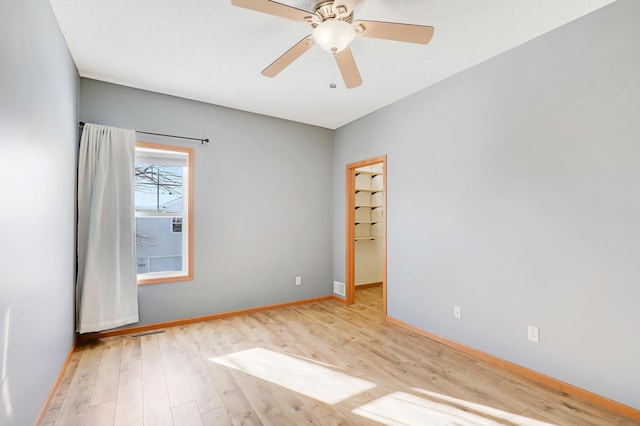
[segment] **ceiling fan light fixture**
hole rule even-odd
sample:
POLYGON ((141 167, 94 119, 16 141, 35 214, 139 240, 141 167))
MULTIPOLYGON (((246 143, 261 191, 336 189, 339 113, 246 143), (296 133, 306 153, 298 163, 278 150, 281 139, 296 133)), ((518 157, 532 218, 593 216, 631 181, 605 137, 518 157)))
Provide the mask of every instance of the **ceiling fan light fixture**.
POLYGON ((339 52, 347 48, 356 35, 355 31, 350 23, 337 19, 330 19, 324 21, 316 27, 313 33, 313 39, 321 48, 329 52, 334 53, 339 52))

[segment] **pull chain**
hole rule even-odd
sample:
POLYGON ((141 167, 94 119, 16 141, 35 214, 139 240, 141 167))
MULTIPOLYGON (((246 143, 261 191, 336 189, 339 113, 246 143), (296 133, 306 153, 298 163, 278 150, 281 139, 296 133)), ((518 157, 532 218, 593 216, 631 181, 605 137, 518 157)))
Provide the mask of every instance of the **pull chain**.
POLYGON ((332 56, 331 61, 330 81, 329 88, 334 89, 337 87, 335 80, 336 80, 336 63, 334 58, 332 56))

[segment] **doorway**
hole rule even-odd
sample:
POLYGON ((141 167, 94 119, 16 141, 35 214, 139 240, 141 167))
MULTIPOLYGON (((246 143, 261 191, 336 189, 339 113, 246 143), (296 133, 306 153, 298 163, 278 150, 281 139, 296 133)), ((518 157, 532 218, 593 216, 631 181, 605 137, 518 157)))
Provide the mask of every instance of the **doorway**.
POLYGON ((382 304, 383 316, 387 316, 387 290, 386 286, 387 238, 386 222, 387 210, 387 155, 346 165, 346 271, 345 300, 347 304, 354 304, 357 284, 363 287, 381 284, 382 288, 382 304))

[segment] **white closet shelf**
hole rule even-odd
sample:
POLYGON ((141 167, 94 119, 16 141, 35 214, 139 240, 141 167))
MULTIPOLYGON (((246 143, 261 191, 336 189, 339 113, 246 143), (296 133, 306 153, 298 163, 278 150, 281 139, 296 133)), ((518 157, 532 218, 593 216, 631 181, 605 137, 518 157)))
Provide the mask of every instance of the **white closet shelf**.
POLYGON ((356 231, 354 237, 354 243, 360 241, 370 241, 379 240, 384 237, 375 234, 381 234, 380 225, 384 223, 383 215, 384 213, 384 200, 381 200, 379 195, 384 193, 384 188, 378 188, 377 178, 383 176, 383 172, 366 170, 356 170, 356 176, 361 175, 356 184, 354 190, 355 194, 361 193, 356 198, 354 207, 358 211, 356 215, 360 218, 354 218, 354 224, 356 231))
POLYGON ((383 172, 364 171, 361 171, 356 169, 355 172, 355 174, 356 176, 362 174, 360 175, 377 176, 383 175, 383 172))

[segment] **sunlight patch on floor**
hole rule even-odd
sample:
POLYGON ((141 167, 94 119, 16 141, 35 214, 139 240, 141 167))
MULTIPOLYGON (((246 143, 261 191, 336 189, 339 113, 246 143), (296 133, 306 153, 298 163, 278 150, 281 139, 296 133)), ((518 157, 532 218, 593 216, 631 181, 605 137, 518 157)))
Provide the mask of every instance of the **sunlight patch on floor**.
MULTIPOLYGON (((255 348, 209 359, 210 361, 245 373, 323 402, 330 404, 337 404, 361 393, 375 388, 377 384, 335 371, 334 366, 295 355, 288 355, 262 348, 255 348)), ((422 424, 435 425, 484 426, 500 425, 504 422, 520 426, 553 426, 547 423, 480 404, 467 401, 419 388, 411 389, 424 397, 400 391, 394 392, 372 401, 351 411, 355 414, 388 425, 409 425, 422 424)))
POLYGON ((255 348, 210 359, 210 361, 235 369, 329 404, 336 404, 375 387, 374 383, 349 376, 308 361, 262 348, 255 348))
POLYGON ((493 420, 446 405, 403 392, 395 392, 356 408, 352 412, 372 420, 388 425, 415 425, 419 424, 432 426, 447 425, 472 426, 492 426, 502 424, 493 420))
POLYGON ((340 367, 314 359, 294 354, 290 354, 287 356, 291 356, 301 360, 307 361, 318 365, 324 366, 335 369, 342 369, 344 368, 340 367))
POLYGON ((521 426, 553 426, 552 424, 511 413, 484 405, 463 400, 418 388, 411 388, 416 392, 420 393, 433 398, 439 399, 476 412, 480 413, 521 426))

